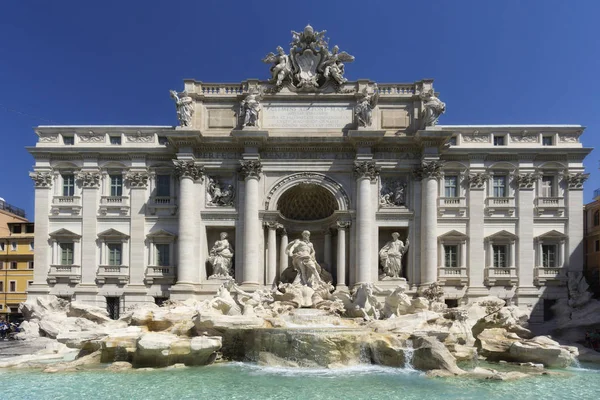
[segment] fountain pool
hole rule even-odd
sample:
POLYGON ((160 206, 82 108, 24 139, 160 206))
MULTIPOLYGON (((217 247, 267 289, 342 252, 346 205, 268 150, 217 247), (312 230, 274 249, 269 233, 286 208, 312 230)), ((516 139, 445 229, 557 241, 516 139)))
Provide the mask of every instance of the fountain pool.
POLYGON ((368 366, 360 366, 335 370, 321 369, 273 368, 244 363, 225 363, 201 367, 144 371, 109 372, 101 370, 72 373, 49 374, 29 371, 0 371, 1 397, 7 399, 98 399, 208 399, 212 400, 257 399, 367 399, 371 400, 386 399, 507 399, 591 399, 600 397, 600 369, 586 368, 575 368, 559 371, 564 374, 560 376, 541 376, 510 382, 484 381, 466 378, 430 379, 415 370, 368 366))

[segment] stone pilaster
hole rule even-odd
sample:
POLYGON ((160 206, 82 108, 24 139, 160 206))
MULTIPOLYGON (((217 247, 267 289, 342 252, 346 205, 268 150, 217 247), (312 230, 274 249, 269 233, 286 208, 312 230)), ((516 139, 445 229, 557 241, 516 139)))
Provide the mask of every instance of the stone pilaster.
POLYGON ((534 217, 534 207, 533 209, 535 183, 538 179, 537 175, 530 173, 522 173, 515 176, 515 180, 518 191, 517 199, 518 203, 518 222, 517 231, 518 241, 517 246, 518 257, 516 262, 519 279, 519 292, 528 291, 533 291, 537 296, 537 291, 534 286, 535 248, 533 237, 534 217))
POLYGON ((327 268, 331 269, 332 267, 332 235, 331 231, 328 227, 325 232, 324 239, 324 262, 327 266, 327 268))
POLYGON ((73 263, 81 265, 81 286, 92 286, 96 287, 96 273, 98 268, 97 239, 97 216, 99 201, 100 173, 97 171, 82 171, 78 176, 82 186, 82 230, 80 259, 75 259, 73 263))
POLYGON ((244 227, 242 263, 242 283, 246 285, 259 285, 260 272, 259 269, 259 235, 261 234, 259 216, 259 182, 262 172, 262 164, 257 160, 243 160, 241 164, 240 174, 245 182, 244 213, 244 227))
POLYGON ((568 257, 564 257, 567 265, 567 271, 570 273, 583 271, 583 219, 582 215, 583 199, 583 185, 589 176, 589 174, 579 173, 569 173, 564 176, 566 187, 566 202, 568 221, 566 234, 568 238, 566 248, 568 257))
POLYGON ((130 223, 130 237, 129 244, 130 248, 129 271, 130 275, 129 286, 143 286, 146 271, 145 248, 145 214, 149 174, 145 171, 139 171, 137 172, 130 172, 125 176, 130 188, 130 212, 131 216, 130 223))
POLYGON ((373 268, 377 268, 377 264, 373 265, 373 259, 372 252, 373 242, 372 225, 375 220, 375 210, 372 206, 371 182, 378 179, 380 170, 376 165, 374 161, 355 161, 354 171, 357 182, 356 242, 356 284, 372 282, 373 268))
POLYGON ((179 230, 177 246, 178 253, 177 276, 177 286, 186 285, 191 285, 199 283, 199 266, 195 264, 194 260, 195 232, 197 228, 194 223, 196 215, 196 200, 194 194, 194 182, 197 180, 202 180, 204 176, 204 168, 196 165, 193 160, 175 160, 174 162, 176 175, 179 179, 179 211, 178 220, 179 230))
POLYGON ((484 240, 484 213, 485 189, 489 176, 482 172, 471 173, 467 178, 468 189, 468 214, 469 218, 468 229, 469 244, 468 249, 468 255, 467 274, 469 278, 469 286, 468 291, 470 295, 479 296, 485 295, 488 292, 484 285, 486 261, 485 256, 486 252, 484 240))
POLYGON ((35 244, 34 251, 34 283, 28 288, 28 298, 44 295, 48 293, 48 289, 46 281, 49 266, 52 262, 50 258, 51 250, 47 245, 49 236, 49 220, 48 216, 52 192, 51 191, 53 176, 51 172, 36 171, 31 173, 30 176, 33 180, 35 185, 35 228, 34 240, 35 244))
POLYGON ((337 224, 338 233, 337 244, 337 278, 336 291, 347 290, 346 279, 346 229, 350 226, 350 222, 340 221, 337 224))
POLYGON ((425 286, 437 281, 437 214, 438 180, 441 176, 441 170, 442 164, 436 160, 422 161, 422 164, 414 172, 415 178, 422 181, 421 208, 421 285, 425 286))

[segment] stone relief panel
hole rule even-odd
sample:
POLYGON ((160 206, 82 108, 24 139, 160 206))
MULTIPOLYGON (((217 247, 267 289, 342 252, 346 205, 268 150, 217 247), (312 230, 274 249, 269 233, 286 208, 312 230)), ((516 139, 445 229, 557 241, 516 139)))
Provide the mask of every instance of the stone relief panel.
POLYGON ((235 113, 232 109, 208 109, 208 127, 217 129, 222 128, 235 128, 236 124, 236 120, 235 113))
POLYGON ((127 134, 126 137, 126 141, 130 143, 153 143, 154 141, 154 134, 150 133, 143 133, 139 131, 136 132, 131 134, 127 134))
POLYGON ((410 121, 409 114, 407 109, 382 109, 381 112, 381 129, 401 129, 406 128, 410 126, 410 121))
POLYGON ((490 141, 490 135, 488 134, 479 134, 473 133, 475 134, 463 134, 462 137, 462 141, 466 143, 489 143, 490 141))
POLYGON ((235 189, 233 179, 224 179, 214 176, 209 176, 207 185, 206 186, 206 205, 210 207, 234 207, 235 189))
POLYGON ((79 141, 82 143, 104 143, 105 141, 105 136, 107 136, 103 133, 96 133, 90 131, 90 132, 86 133, 82 133, 78 134, 79 141))
POLYGON ((578 135, 576 134, 559 134, 559 142, 566 143, 577 143, 578 141, 578 135))
POLYGON ((511 137, 511 142, 518 143, 537 143, 538 141, 538 135, 536 134, 511 134, 510 139, 511 137))
POLYGON ((395 178, 387 177, 381 179, 381 186, 379 196, 379 203, 381 208, 401 207, 406 206, 407 190, 407 182, 406 178, 395 178))
POLYGON ((58 134, 51 134, 47 135, 41 135, 39 138, 39 142, 42 143, 57 143, 58 141, 58 134))

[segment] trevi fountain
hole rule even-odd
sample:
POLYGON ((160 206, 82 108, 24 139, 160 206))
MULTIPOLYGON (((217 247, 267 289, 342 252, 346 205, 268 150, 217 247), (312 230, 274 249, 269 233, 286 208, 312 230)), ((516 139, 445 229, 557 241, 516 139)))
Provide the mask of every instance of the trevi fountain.
MULTIPOLYGON (((82 170, 83 233, 73 224, 61 228, 59 217, 80 210, 66 198, 55 206, 43 191, 52 185, 53 176, 36 163, 36 235, 50 235, 53 249, 37 251, 47 237, 36 240, 35 280, 28 300, 19 307, 25 319, 15 341, 4 342, 0 353, 1 398, 76 399, 597 399, 600 354, 584 346, 585 333, 600 327, 600 302, 592 299, 585 282, 576 266, 564 273, 540 265, 540 274, 513 266, 533 263, 532 255, 514 254, 515 235, 522 241, 544 240, 564 252, 573 250, 560 231, 537 231, 533 223, 516 231, 507 226, 497 233, 487 233, 499 220, 510 219, 522 200, 532 195, 533 171, 516 179, 519 203, 485 208, 485 222, 472 222, 467 232, 460 224, 483 220, 484 188, 488 179, 484 164, 465 172, 452 167, 446 152, 474 145, 473 153, 490 137, 485 129, 473 132, 463 128, 458 142, 452 141, 457 129, 436 128, 438 119, 447 106, 437 98, 429 80, 410 85, 382 86, 366 81, 350 82, 345 77, 345 65, 355 59, 335 46, 330 48, 323 34, 310 27, 295 33, 289 54, 280 46, 263 60, 271 65, 271 80, 246 82, 240 89, 226 85, 202 88, 199 82, 185 82, 190 93, 172 91, 180 126, 161 131, 165 141, 140 131, 126 140, 149 149, 157 139, 162 153, 200 140, 195 130, 207 130, 202 138, 210 154, 175 162, 180 194, 178 211, 165 196, 147 203, 148 221, 158 221, 156 230, 140 215, 131 215, 131 231, 119 224, 97 235, 102 229, 95 197, 102 178, 82 170), (87 268, 89 249, 116 239, 119 243, 131 242, 129 266, 87 268), (314 108, 307 119, 292 118, 272 104, 277 99, 331 98, 332 119, 319 118, 314 108), (274 123, 292 130, 298 121, 325 131, 321 138, 307 134, 300 151, 279 136, 274 123), (470 204, 449 189, 437 204, 438 180, 448 176, 463 178, 470 204), (237 100, 230 125, 229 111, 212 107, 205 127, 198 103, 210 103, 211 96, 237 100), (67 266, 55 261, 64 240, 75 243, 75 256, 82 259, 67 266), (552 299, 553 318, 544 321, 533 311, 544 290, 552 299), (107 287, 124 301, 118 319, 102 304, 107 287), (134 264, 134 252, 145 252, 142 243, 151 243, 159 256, 150 256, 149 266, 134 264), (289 168, 282 162, 314 153, 320 164, 301 163, 289 168), (228 179, 227 170, 236 173, 238 146, 244 149, 238 181, 228 179), (215 158, 223 157, 222 175, 213 173, 215 158), (484 257, 480 243, 503 257, 484 257), (195 192, 207 196, 198 210, 194 202, 195 192), (405 101, 406 109, 393 109, 394 101, 405 101), (53 215, 37 215, 45 203, 53 215), (170 294, 159 306, 150 299, 170 294), (267 148, 273 140, 283 140, 280 148, 267 148), (210 142, 211 128, 222 142, 210 142), (263 211, 259 197, 268 193, 263 211), (387 179, 400 170, 400 180, 387 179)), ((132 202, 143 200, 149 177, 145 169, 126 175, 132 202)), ((101 215, 128 218, 128 206, 114 196, 102 196, 101 215)), ((579 196, 585 175, 576 171, 565 178, 571 196, 579 196)), ((59 140, 54 144, 53 128, 39 128, 40 145, 59 152, 59 140)), ((578 133, 556 133, 557 142, 566 148, 578 147, 578 133)), ((511 146, 532 146, 529 140, 511 139, 511 146)), ((73 145, 87 146, 82 135, 73 145)))

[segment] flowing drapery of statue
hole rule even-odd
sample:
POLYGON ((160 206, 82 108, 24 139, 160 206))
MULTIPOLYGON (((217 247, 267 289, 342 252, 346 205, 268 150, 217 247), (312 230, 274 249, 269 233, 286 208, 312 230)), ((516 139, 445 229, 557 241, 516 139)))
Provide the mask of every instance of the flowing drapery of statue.
POLYGON ((298 273, 296 280, 299 280, 304 285, 315 287, 323 283, 319 273, 320 267, 316 260, 314 247, 310 240, 310 231, 302 231, 302 239, 296 239, 287 245, 286 252, 292 259, 292 263, 293 267, 298 273))
POLYGON ((174 101, 176 106, 179 123, 180 126, 185 127, 191 126, 192 122, 192 118, 194 113, 193 99, 187 95, 185 91, 179 94, 175 90, 170 90, 170 94, 174 101))
POLYGON ((438 99, 435 94, 432 88, 431 90, 420 95, 421 99, 425 102, 422 114, 423 128, 436 125, 441 114, 445 113, 446 107, 445 103, 438 99))
POLYGON ((260 93, 254 92, 250 92, 246 97, 240 104, 240 115, 243 121, 242 123, 242 127, 250 126, 253 127, 258 127, 259 116, 261 109, 260 100, 261 98, 260 93))
POLYGON ((379 252, 379 255, 384 277, 401 278, 402 270, 402 259, 409 246, 409 241, 407 237, 406 244, 400 239, 400 235, 397 231, 392 234, 392 240, 386 243, 379 252))
POLYGON ((362 96, 355 107, 354 113, 355 113, 357 124, 360 127, 367 127, 371 126, 372 122, 372 111, 377 104, 379 98, 379 94, 377 84, 374 87, 374 92, 370 94, 368 93, 366 87, 363 91, 362 96))
POLYGON ((213 273, 210 277, 223 278, 231 277, 231 269, 233 254, 233 250, 227 238, 227 233, 223 231, 220 235, 220 240, 217 240, 214 245, 210 250, 208 259, 213 268, 213 273))
POLYGON ((222 184, 215 178, 211 177, 208 181, 207 188, 207 204, 210 206, 217 206, 222 207, 229 206, 233 206, 233 202, 235 195, 235 188, 230 184, 226 186, 222 184))

